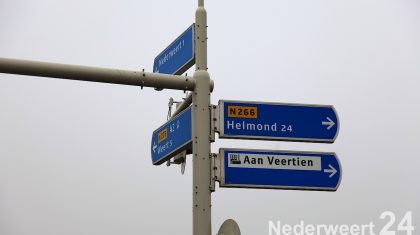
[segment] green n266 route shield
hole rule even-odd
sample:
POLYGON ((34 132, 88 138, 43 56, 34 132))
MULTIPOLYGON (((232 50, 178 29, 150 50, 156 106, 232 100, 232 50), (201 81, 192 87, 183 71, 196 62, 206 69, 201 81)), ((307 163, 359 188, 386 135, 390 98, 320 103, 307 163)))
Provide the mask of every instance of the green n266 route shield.
POLYGON ((275 140, 313 142, 330 143, 334 142, 338 133, 339 125, 339 121, 337 115, 333 106, 325 105, 292 104, 282 103, 255 102, 249 101, 233 101, 219 100, 220 119, 219 134, 220 138, 256 139, 267 140, 275 140))

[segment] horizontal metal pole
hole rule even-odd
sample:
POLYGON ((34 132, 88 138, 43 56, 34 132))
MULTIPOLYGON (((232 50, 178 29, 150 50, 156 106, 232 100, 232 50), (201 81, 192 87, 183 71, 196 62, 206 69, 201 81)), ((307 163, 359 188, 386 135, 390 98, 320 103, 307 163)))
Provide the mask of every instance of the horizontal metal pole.
POLYGON ((192 93, 190 93, 183 101, 183 102, 179 104, 179 105, 175 111, 172 115, 173 118, 175 116, 184 110, 189 107, 192 102, 192 93))
MULTIPOLYGON (((192 93, 190 93, 177 108, 173 114, 172 115, 173 118, 175 116, 184 110, 189 107, 192 102, 192 93)), ((210 91, 213 91, 214 85, 214 81, 212 80, 210 80, 210 91)))
POLYGON ((195 86, 195 82, 194 78, 188 76, 172 75, 154 73, 150 73, 142 71, 133 71, 85 66, 64 64, 22 60, 4 58, 0 58, 0 73, 4 73, 33 76, 57 78, 83 81, 96 82, 147 87, 162 89, 193 90, 195 86))
MULTIPOLYGON (((180 104, 172 115, 173 118, 175 116, 184 110, 189 107, 192 102, 192 93, 191 93, 183 100, 182 104, 181 102, 180 104)), ((213 91, 214 85, 214 80, 210 80, 210 91, 213 91)))

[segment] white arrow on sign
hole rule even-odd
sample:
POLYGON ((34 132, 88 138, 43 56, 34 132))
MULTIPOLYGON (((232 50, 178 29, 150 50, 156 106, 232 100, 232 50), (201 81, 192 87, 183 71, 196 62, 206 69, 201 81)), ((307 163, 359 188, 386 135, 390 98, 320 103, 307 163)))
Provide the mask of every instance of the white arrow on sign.
POLYGON ((322 121, 322 125, 328 125, 327 130, 330 130, 335 124, 335 122, 328 117, 326 119, 329 121, 322 121))
POLYGON ((153 148, 152 149, 154 153, 155 153, 157 146, 155 142, 153 144, 153 148))
POLYGON ((337 171, 330 163, 329 165, 329 169, 324 169, 324 172, 327 173, 331 173, 329 176, 329 178, 333 177, 337 172, 337 171))

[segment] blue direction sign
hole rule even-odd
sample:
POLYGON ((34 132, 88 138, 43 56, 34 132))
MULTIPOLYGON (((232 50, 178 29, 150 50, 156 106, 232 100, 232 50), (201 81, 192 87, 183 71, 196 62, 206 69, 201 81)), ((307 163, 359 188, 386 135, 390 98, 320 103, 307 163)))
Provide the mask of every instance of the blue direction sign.
POLYGON ((154 73, 173 74, 177 75, 181 74, 190 68, 195 63, 194 36, 194 28, 195 24, 193 24, 175 40, 154 59, 153 71, 154 73))
POLYGON ((219 157, 221 170, 220 183, 220 187, 258 188, 287 189, 330 191, 336 191, 341 181, 341 169, 339 161, 334 153, 299 152, 285 151, 259 150, 235 149, 220 149, 219 157))
POLYGON ((338 133, 339 125, 338 118, 334 109, 332 106, 318 105, 290 104, 241 101, 231 101, 219 100, 220 117, 219 136, 223 138, 256 139, 313 142, 333 143, 338 133))
POLYGON ((192 141, 192 113, 191 106, 174 117, 169 121, 154 131, 152 136, 151 147, 151 151, 152 161, 154 165, 159 165, 164 162, 168 160, 172 157, 186 149, 191 149, 192 141))

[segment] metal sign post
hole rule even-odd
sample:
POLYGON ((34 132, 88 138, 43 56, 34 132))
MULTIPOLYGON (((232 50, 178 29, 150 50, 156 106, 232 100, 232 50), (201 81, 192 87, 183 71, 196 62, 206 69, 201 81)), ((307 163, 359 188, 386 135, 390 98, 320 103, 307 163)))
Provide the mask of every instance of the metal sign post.
POLYGON ((193 119, 193 191, 193 235, 211 235, 211 168, 210 129, 210 77, 207 71, 207 14, 204 5, 204 0, 199 0, 195 16, 196 36, 195 40, 196 50, 196 70, 193 77, 196 81, 196 85, 192 97, 193 119))
MULTIPOLYGON (((175 112, 174 117, 153 132, 151 144, 152 163, 158 165, 180 154, 173 162, 178 164, 184 161, 186 155, 192 151, 193 173, 192 188, 193 200, 192 204, 193 214, 193 235, 211 235, 211 194, 215 187, 215 180, 219 181, 221 187, 259 188, 317 190, 336 191, 339 185, 342 173, 339 161, 334 153, 299 152, 270 150, 222 149, 219 155, 211 153, 210 145, 214 138, 214 131, 219 132, 219 138, 296 141, 330 143, 334 142, 339 130, 338 116, 332 106, 240 101, 220 101, 218 107, 210 104, 213 83, 207 71, 207 15, 204 5, 204 0, 198 0, 198 7, 195 13, 195 22, 160 54, 154 60, 154 73, 82 66, 0 58, 0 73, 5 73, 117 84, 133 85, 158 89, 173 89, 187 91, 192 91, 175 112), (196 63, 196 70, 192 77, 168 74, 181 74, 196 63)), ((219 230, 219 234, 224 233, 241 234, 236 222, 228 220, 219 230)))

